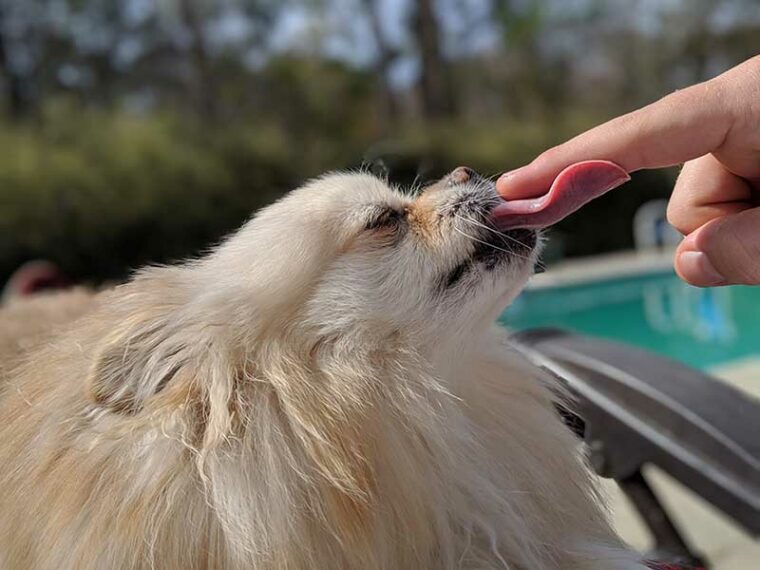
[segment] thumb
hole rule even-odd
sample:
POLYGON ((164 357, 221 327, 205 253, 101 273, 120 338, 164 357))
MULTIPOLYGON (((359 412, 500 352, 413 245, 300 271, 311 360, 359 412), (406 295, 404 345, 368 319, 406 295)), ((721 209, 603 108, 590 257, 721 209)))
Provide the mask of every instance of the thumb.
POLYGON ((692 285, 704 287, 735 284, 760 285, 760 208, 752 208, 741 212, 724 216, 710 221, 687 236, 680 245, 676 253, 675 268, 681 278, 692 285))

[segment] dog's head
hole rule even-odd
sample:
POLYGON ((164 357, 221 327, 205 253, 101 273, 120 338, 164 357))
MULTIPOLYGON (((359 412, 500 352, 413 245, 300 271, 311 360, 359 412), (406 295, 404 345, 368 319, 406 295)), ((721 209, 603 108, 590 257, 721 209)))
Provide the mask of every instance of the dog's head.
POLYGON ((539 237, 535 230, 501 230, 491 212, 501 202, 493 183, 464 168, 457 169, 413 198, 369 174, 334 174, 319 178, 258 213, 251 221, 203 260, 178 268, 150 270, 135 282, 138 294, 125 295, 116 300, 126 313, 119 319, 123 324, 109 336, 94 371, 99 401, 111 401, 116 394, 134 409, 136 392, 152 393, 182 371, 187 360, 199 357, 213 344, 234 348, 255 361, 261 356, 250 352, 285 346, 296 361, 324 346, 348 349, 386 344, 391 338, 430 357, 450 353, 465 340, 477 338, 524 285, 536 261, 539 237))
POLYGON ((319 329, 322 334, 337 335, 352 331, 380 328, 412 333, 420 340, 439 340, 447 330, 460 333, 465 329, 490 323, 526 283, 536 261, 539 238, 535 230, 501 230, 491 211, 501 202, 492 183, 466 168, 460 167, 413 198, 397 191, 378 178, 365 174, 334 174, 320 178, 265 209, 209 259, 207 275, 234 288, 266 322, 298 322, 319 329))

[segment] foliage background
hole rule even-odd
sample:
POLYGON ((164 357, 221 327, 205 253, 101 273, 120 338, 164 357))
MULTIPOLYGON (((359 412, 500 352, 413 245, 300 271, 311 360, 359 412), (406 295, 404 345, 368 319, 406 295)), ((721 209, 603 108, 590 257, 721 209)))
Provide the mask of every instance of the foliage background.
MULTIPOLYGON (((0 280, 27 259, 46 258, 57 262, 71 277, 93 281, 122 277, 135 266, 194 255, 242 223, 254 211, 310 177, 331 169, 369 167, 400 183, 425 182, 462 163, 490 175, 527 163, 542 150, 617 114, 636 108, 680 87, 711 77, 760 51, 760 10, 753 0, 0 0, 0 280)), ((591 254, 632 247, 631 217, 646 200, 669 195, 674 171, 638 172, 628 187, 596 201, 553 231, 553 257, 591 254)))

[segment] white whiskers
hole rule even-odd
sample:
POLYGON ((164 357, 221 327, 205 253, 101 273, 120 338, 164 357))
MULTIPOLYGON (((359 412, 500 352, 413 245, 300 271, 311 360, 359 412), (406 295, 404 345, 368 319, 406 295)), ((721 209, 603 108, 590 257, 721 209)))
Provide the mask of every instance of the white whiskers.
MULTIPOLYGON (((495 228, 471 218, 463 216, 457 213, 453 213, 455 218, 473 225, 477 227, 485 229, 493 233, 506 242, 508 240, 522 247, 528 248, 527 244, 495 228)), ((513 251, 498 247, 496 245, 477 238, 468 234, 456 227, 453 228, 457 231, 472 240, 495 249, 525 260, 530 260, 530 256, 521 255, 513 251)), ((538 259, 535 264, 542 269, 546 268, 538 259)))

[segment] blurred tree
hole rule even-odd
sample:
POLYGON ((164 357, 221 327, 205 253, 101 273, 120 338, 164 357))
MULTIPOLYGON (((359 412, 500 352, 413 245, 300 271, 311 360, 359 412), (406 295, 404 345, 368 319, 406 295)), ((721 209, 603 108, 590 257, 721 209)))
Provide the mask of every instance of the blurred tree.
POLYGON ((43 17, 45 5, 42 0, 31 0, 25 3, 15 2, 11 0, 0 0, 0 71, 2 75, 5 105, 10 116, 18 118, 33 111, 37 101, 34 77, 39 69, 38 62, 39 57, 48 44, 45 33, 46 23, 43 17))
POLYGON ((165 3, 176 2, 175 12, 179 17, 182 33, 186 36, 185 53, 193 72, 192 85, 197 107, 202 118, 213 119, 218 118, 219 108, 218 85, 221 79, 214 71, 220 57, 231 54, 242 64, 252 51, 264 49, 274 21, 282 9, 293 3, 286 0, 235 0, 219 1, 197 0, 164 0, 165 3))
POLYGON ((522 86, 520 89, 511 89, 506 92, 507 106, 512 112, 519 115, 528 112, 528 107, 542 102, 545 92, 541 87, 542 78, 546 75, 542 54, 539 50, 540 33, 546 26, 543 4, 540 0, 531 0, 527 2, 516 2, 512 0, 493 0, 492 15, 500 29, 507 60, 504 64, 510 67, 512 83, 522 86))
MULTIPOLYGON (((199 0, 179 0, 179 12, 184 26, 189 33, 189 51, 195 74, 195 91, 201 115, 207 119, 216 117, 217 100, 208 50, 208 43, 203 17, 200 12, 201 4, 199 0)), ((209 3, 204 3, 207 7, 209 3)))
POLYGON ((378 87, 386 121, 393 125, 397 122, 399 115, 399 104, 390 80, 390 68, 397 55, 397 50, 391 46, 387 39, 380 12, 380 0, 361 0, 367 13, 377 52, 374 64, 378 87))
POLYGON ((5 104, 9 115, 14 118, 19 118, 25 114, 29 106, 29 100, 25 84, 24 77, 16 70, 14 65, 10 58, 10 42, 8 26, 7 7, 4 3, 0 3, 0 73, 5 84, 5 104))
POLYGON ((455 103, 446 61, 442 53, 441 44, 441 29, 435 9, 435 4, 433 0, 415 0, 412 15, 412 29, 417 47, 420 64, 420 75, 419 82, 423 116, 429 119, 439 120, 453 115, 455 108, 455 103))
POLYGON ((0 71, 3 75, 9 108, 14 114, 34 105, 33 92, 48 95, 59 93, 75 93, 87 103, 111 105, 127 95, 151 99, 183 100, 190 103, 204 119, 215 118, 220 103, 218 85, 225 80, 216 73, 218 61, 234 59, 238 62, 237 76, 244 74, 245 61, 255 50, 264 51, 275 19, 291 2, 274 0, 62 0, 0 0, 0 71))

